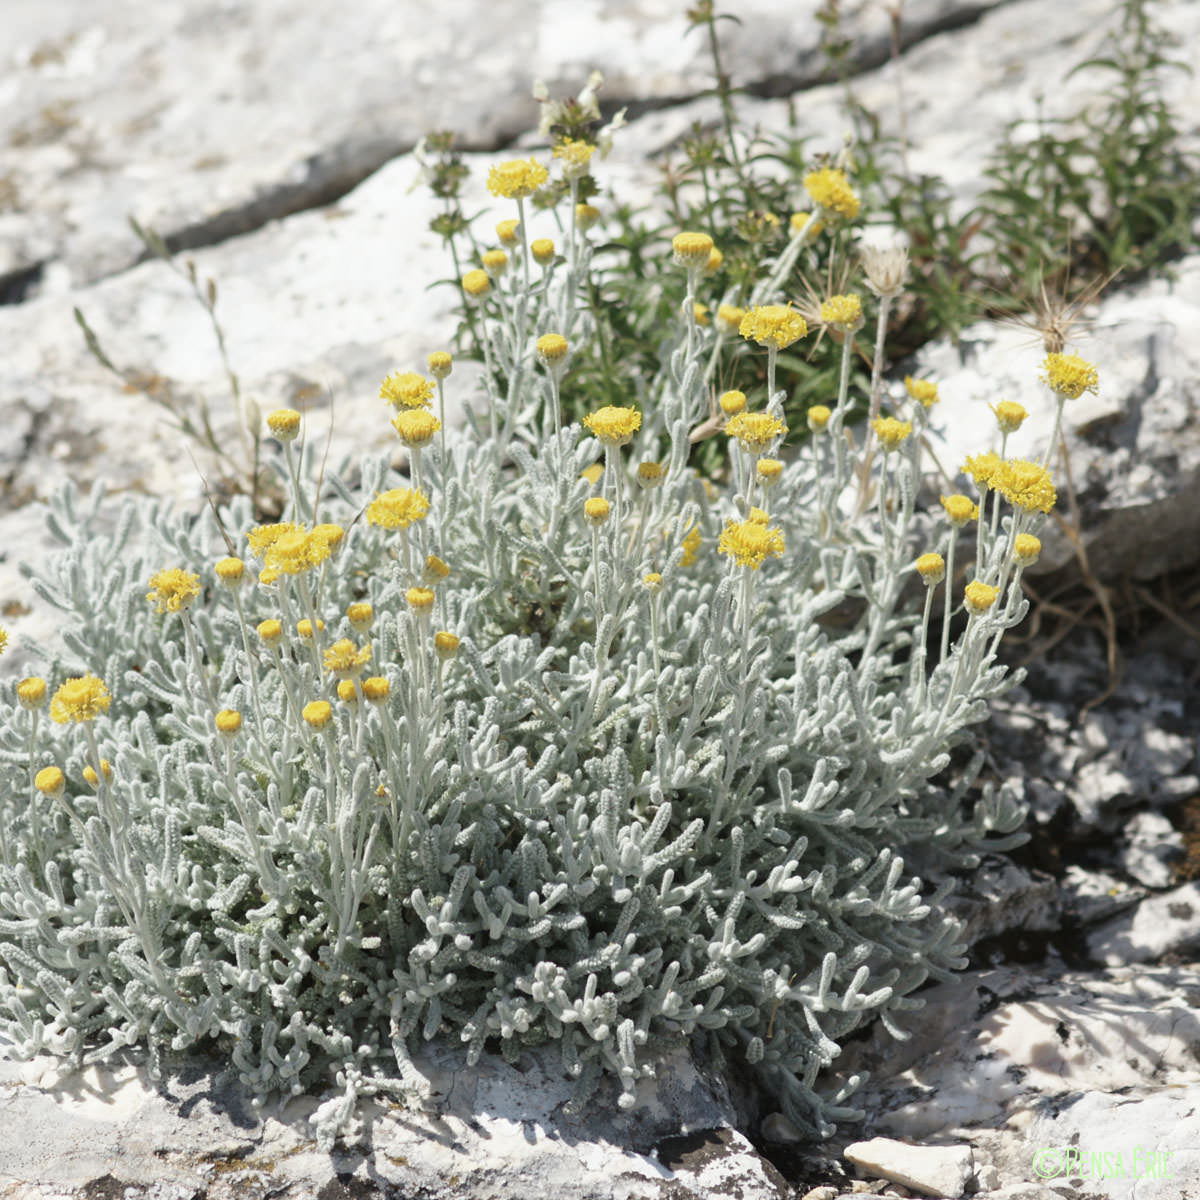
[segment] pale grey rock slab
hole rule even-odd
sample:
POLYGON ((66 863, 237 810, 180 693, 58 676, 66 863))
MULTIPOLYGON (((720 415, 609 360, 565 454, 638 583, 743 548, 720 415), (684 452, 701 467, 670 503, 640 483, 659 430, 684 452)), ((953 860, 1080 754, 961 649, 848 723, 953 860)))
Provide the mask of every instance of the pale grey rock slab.
POLYGON ((1041 872, 1031 872, 1001 856, 990 855, 961 880, 958 888, 948 899, 945 906, 947 912, 964 922, 962 938, 969 945, 1013 930, 1034 931, 1051 931, 1060 927, 1062 917, 1059 890, 1054 879, 1041 872))
POLYGON ((1061 881, 1063 908, 1079 927, 1094 925, 1135 905, 1147 895, 1144 888, 1136 887, 1108 872, 1084 869, 1076 864, 1069 864, 1061 881))
POLYGON ((845 1157, 857 1167, 881 1175, 886 1179, 913 1189, 926 1196, 957 1198, 962 1196, 974 1175, 974 1165, 971 1147, 964 1145, 914 1145, 888 1138, 877 1137, 866 1141, 853 1143, 845 1151, 845 1157))
MULTIPOLYGON (((87 281, 132 262, 140 247, 125 224, 127 212, 195 246, 252 228, 267 219, 329 201, 433 129, 459 129, 467 146, 499 145, 538 121, 531 77, 542 76, 555 93, 575 94, 597 67, 609 76, 603 98, 615 103, 674 100, 709 86, 711 71, 705 37, 689 30, 677 0, 614 4, 598 0, 538 0, 516 7, 490 7, 475 0, 447 0, 435 14, 382 0, 365 0, 337 20, 322 5, 265 0, 244 4, 167 0, 149 7, 134 0, 96 5, 73 0, 50 6, 20 5, 7 19, 0 130, 0 280, 52 261, 65 265, 73 281, 87 281)), ((815 81, 825 66, 812 5, 775 0, 748 0, 737 8, 742 24, 723 26, 724 64, 739 83, 778 94, 815 81)), ((843 6, 845 30, 855 41, 852 63, 876 63, 888 55, 890 22, 880 6, 860 0, 843 6)), ((905 37, 912 40, 972 18, 1001 0, 912 0, 905 8, 905 37)))
POLYGON ((236 1085, 201 1061, 157 1087, 138 1066, 91 1068, 81 1076, 62 1076, 43 1059, 20 1065, 0 1063, 0 1099, 7 1133, 0 1147, 0 1194, 45 1194, 45 1188, 77 1197, 91 1181, 110 1176, 142 1197, 159 1185, 202 1191, 212 1200, 255 1193, 310 1196, 347 1179, 359 1194, 380 1193, 434 1197, 559 1196, 567 1200, 700 1200, 713 1195, 741 1195, 747 1200, 786 1200, 792 1190, 732 1125, 729 1097, 683 1053, 664 1060, 654 1085, 643 1089, 641 1108, 619 1114, 599 1097, 584 1117, 571 1119, 560 1112, 573 1087, 555 1068, 553 1052, 526 1055, 518 1067, 485 1057, 476 1068, 465 1068, 462 1052, 434 1050, 423 1063, 439 1102, 421 1111, 365 1100, 332 1153, 318 1151, 307 1122, 322 1098, 309 1095, 256 1111, 236 1085))
POLYGON ((1169 954, 1194 957, 1200 946, 1200 882, 1193 881, 1159 894, 1149 896, 1134 907, 1089 930, 1087 934, 1087 949, 1092 958, 1109 966, 1156 961, 1169 954))
POLYGON ((1175 869, 1186 854, 1183 838, 1163 814, 1155 812, 1140 812, 1132 815, 1125 826, 1119 861, 1124 871, 1139 883, 1152 888, 1166 888, 1173 882, 1175 869))

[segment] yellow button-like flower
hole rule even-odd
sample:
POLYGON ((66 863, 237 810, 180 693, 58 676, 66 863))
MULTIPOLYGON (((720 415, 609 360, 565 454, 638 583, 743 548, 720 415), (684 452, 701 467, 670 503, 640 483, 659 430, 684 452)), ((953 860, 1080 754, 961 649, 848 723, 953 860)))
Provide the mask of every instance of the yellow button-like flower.
POLYGON ((149 580, 151 591, 146 594, 146 600, 155 603, 159 613, 170 612, 178 612, 187 608, 201 592, 198 576, 178 568, 168 568, 155 573, 149 580))
POLYGON ((427 515, 430 507, 429 499, 419 489, 405 488, 396 488, 379 493, 366 509, 367 524, 389 529, 406 528, 427 515))
POLYGON ((764 412, 741 412, 732 417, 727 423, 725 431, 730 438, 734 438, 748 451, 755 454, 761 454, 770 448, 773 443, 787 434, 788 430, 783 421, 764 412))
POLYGON ((417 372, 399 372, 388 376, 380 386, 380 397, 398 409, 410 409, 428 406, 432 401, 436 386, 417 372))
POLYGON ((584 418, 583 423, 595 437, 607 446, 618 447, 627 444, 641 425, 641 413, 635 408, 609 405, 602 408, 584 418))
POLYGON ((496 249, 483 252, 481 256, 481 264, 484 270, 491 279, 501 278, 506 272, 508 265, 508 254, 503 250, 496 249))
POLYGON ((469 298, 476 300, 484 299, 491 291, 491 282, 486 272, 481 269, 473 269, 465 274, 461 281, 463 289, 469 298))
POLYGON ((584 141, 567 137, 554 147, 553 157, 562 161, 564 178, 568 180, 579 179, 588 172, 590 162, 596 147, 584 141))
POLYGON ((510 218, 499 222, 495 228, 498 239, 503 245, 512 246, 518 244, 519 238, 520 223, 518 219, 510 218))
POLYGON ((407 602, 412 609, 419 612, 425 612, 433 606, 435 597, 433 589, 426 587, 411 587, 406 590, 405 597, 407 602))
POLYGON ((745 309, 735 305, 723 304, 718 307, 716 319, 718 327, 722 332, 731 334, 737 332, 741 322, 746 314, 745 309))
POLYGON ((638 484, 644 489, 652 489, 662 486, 666 480, 666 468, 662 463, 650 460, 639 463, 636 474, 638 484))
POLYGON ((577 228, 582 231, 586 231, 596 224, 600 217, 600 210, 593 205, 586 203, 578 203, 575 209, 575 217, 577 228))
POLYGON ((288 408, 282 408, 269 413, 266 418, 267 425, 271 435, 281 442, 291 442, 299 436, 302 416, 298 411, 288 408))
POLYGON ((833 295, 821 304, 820 309, 821 320, 828 325, 833 325, 847 331, 857 330, 864 321, 860 296, 853 294, 833 295))
POLYGON ((915 379, 907 374, 904 381, 908 395, 927 409, 939 401, 938 384, 930 380, 915 379))
POLYGON ((991 407, 996 419, 999 430, 1004 434, 1010 434, 1018 430, 1028 416, 1027 410, 1018 403, 1005 400, 991 407))
POLYGON ((713 239, 708 234, 692 231, 683 231, 674 236, 672 243, 674 263, 689 270, 701 270, 706 268, 714 247, 713 239))
POLYGON ((806 415, 807 425, 811 432, 816 433, 824 432, 832 416, 832 411, 828 406, 818 404, 810 407, 806 415))
POLYGON ((1022 460, 1011 460, 1003 465, 993 478, 992 485, 1013 505, 1027 511, 1038 511, 1049 513, 1056 503, 1056 491, 1048 471, 1038 463, 1022 460))
POLYGON ((1059 353, 1052 353, 1047 356, 1042 365, 1043 373, 1041 378, 1056 394, 1067 399, 1076 399, 1085 392, 1097 393, 1099 380, 1096 366, 1079 356, 1059 353))
POLYGON ((427 362, 430 373, 436 380, 443 380, 451 374, 453 361, 450 353, 445 351, 435 351, 428 355, 427 362))
POLYGON ((237 710, 229 709, 223 709, 215 713, 214 724, 218 733, 227 737, 232 737, 240 731, 242 724, 242 716, 237 710))
MULTIPOLYGON (((789 219, 791 235, 796 236, 809 232, 809 226, 813 219, 813 213, 800 211, 792 213, 789 219)), ((812 225, 811 234, 815 238, 824 230, 824 223, 818 220, 812 225)))
POLYGON ((755 524, 765 526, 769 524, 770 519, 768 513, 760 507, 751 507, 747 514, 747 520, 755 524))
POLYGON ((527 160, 516 159, 503 162, 492 167, 488 173, 487 186, 492 195, 505 198, 525 198, 530 196, 548 180, 549 170, 531 157, 527 160))
POLYGON ((345 532, 343 527, 334 523, 321 523, 313 527, 311 533, 314 538, 325 543, 331 552, 344 540, 345 532))
POLYGON ((81 677, 68 678, 57 690, 50 704, 50 716, 55 722, 60 723, 91 721, 109 709, 111 696, 104 682, 90 673, 81 677))
POLYGON ((860 204, 844 172, 838 168, 826 167, 807 174, 804 179, 804 187, 814 203, 823 209, 849 219, 853 219, 858 215, 860 204))
POLYGON ((783 469, 782 461, 772 458, 758 458, 756 465, 756 476, 763 485, 768 487, 778 482, 781 477, 783 469))
POLYGON ((751 520, 740 522, 729 520, 719 540, 718 551, 733 558, 739 564, 757 571, 768 557, 781 557, 785 548, 782 530, 751 520))
POLYGON ((1037 561, 1040 556, 1042 545, 1040 539, 1033 535, 1027 533, 1018 535, 1014 542, 1013 558, 1016 565, 1023 568, 1031 565, 1037 561))
POLYGON ((739 326, 740 335, 762 346, 783 350, 806 335, 808 331, 806 322, 800 314, 788 306, 775 305, 753 307, 743 318, 739 326))
MULTIPOLYGON (((308 640, 312 640, 314 636, 312 621, 307 618, 299 620, 296 624, 296 632, 303 639, 308 640)), ((316 627, 318 632, 323 632, 325 628, 325 624, 323 620, 318 617, 316 627)))
POLYGON ((370 658, 370 646, 358 647, 351 639, 343 638, 338 640, 325 650, 323 657, 325 670, 339 677, 349 677, 359 674, 370 658))
POLYGON ((282 636, 282 623, 277 619, 269 618, 260 622, 256 627, 256 631, 260 639, 269 646, 278 642, 282 636))
POLYGON ((981 491, 985 491, 992 486, 992 481, 1004 465, 1004 460, 991 451, 982 454, 968 457, 961 469, 963 473, 971 476, 981 491))
POLYGON ((536 342, 536 351, 539 358, 545 366, 551 366, 562 362, 568 354, 569 346, 567 339, 559 333, 547 333, 540 336, 536 342))
POLYGON ((268 548, 285 533, 303 531, 304 526, 288 522, 281 522, 256 527, 247 532, 247 539, 251 552, 256 556, 261 557, 268 548))
POLYGON ((927 553, 920 556, 916 561, 916 570, 927 586, 935 586, 945 578, 946 571, 943 557, 937 553, 927 553))
POLYGON ((17 688, 17 698, 22 707, 30 710, 39 709, 45 704, 47 695, 47 683, 43 677, 28 677, 19 681, 17 688))
POLYGON ((693 317, 697 326, 708 326, 710 322, 707 305, 700 303, 693 304, 693 317))
POLYGON ((361 681, 361 689, 364 697, 368 702, 381 703, 387 699, 390 694, 390 681, 384 677, 370 677, 361 681))
POLYGON ((339 699, 345 703, 357 703, 358 697, 358 691, 354 679, 350 678, 344 678, 339 681, 336 686, 336 693, 339 699))
POLYGON ((591 497, 584 502, 584 517, 592 526, 601 526, 609 519, 611 508, 608 500, 602 497, 591 497))
POLYGON ((430 586, 443 581, 449 576, 451 570, 450 566, 434 553, 426 556, 423 573, 425 583, 430 586))
POLYGON ((214 567, 214 572, 218 580, 227 587, 235 587, 243 580, 245 567, 243 560, 237 557, 230 556, 218 560, 214 567))
POLYGON ((434 634, 434 650, 441 661, 449 661, 457 655, 460 643, 460 639, 452 633, 447 631, 439 631, 434 634))
POLYGON ((410 449, 421 449, 429 444, 441 427, 441 421, 426 409, 408 409, 397 413, 391 422, 402 442, 410 449))
POLYGON ((940 501, 951 524, 957 528, 961 528, 970 521, 978 518, 979 512, 978 506, 967 496, 959 494, 948 496, 941 496, 940 501))
POLYGON ((593 463, 580 472, 580 477, 588 481, 592 486, 596 486, 599 482, 603 474, 603 463, 593 463))
POLYGON ((35 788, 44 795, 55 798, 63 794, 65 787, 65 775, 58 766, 47 766, 37 772, 34 778, 35 788))
POLYGON ((552 239, 546 238, 541 238, 533 241, 530 246, 530 251, 533 258, 539 265, 546 265, 554 260, 556 253, 555 245, 552 239))
POLYGON ((102 757, 100 764, 100 775, 98 775, 94 767, 89 764, 85 766, 82 773, 85 780, 91 787, 97 788, 101 774, 106 782, 111 781, 113 773, 110 761, 102 757))
POLYGON ((999 593, 999 589, 979 581, 974 581, 966 586, 964 594, 965 606, 968 612, 973 616, 980 616, 987 612, 994 605, 999 593))
POLYGON ((745 393, 739 390, 731 390, 722 393, 717 401, 723 413, 728 417, 732 417, 746 410, 747 400, 745 393))
POLYGON ((724 259, 723 253, 719 248, 714 245, 705 264, 705 271, 706 275, 713 275, 722 267, 724 259))
POLYGON ((912 423, 889 417, 885 418, 877 418, 872 422, 872 426, 886 453, 897 449, 912 432, 912 423))
POLYGON ((366 632, 373 624, 374 610, 370 602, 360 601, 351 603, 346 610, 346 616, 355 632, 366 632))
POLYGON ((332 718, 332 706, 326 701, 320 700, 310 702, 303 707, 301 714, 304 721, 313 729, 322 729, 329 725, 332 718))
POLYGON ((315 567, 329 558, 331 549, 327 539, 299 526, 277 538, 264 552, 264 562, 267 567, 286 575, 298 575, 315 567))

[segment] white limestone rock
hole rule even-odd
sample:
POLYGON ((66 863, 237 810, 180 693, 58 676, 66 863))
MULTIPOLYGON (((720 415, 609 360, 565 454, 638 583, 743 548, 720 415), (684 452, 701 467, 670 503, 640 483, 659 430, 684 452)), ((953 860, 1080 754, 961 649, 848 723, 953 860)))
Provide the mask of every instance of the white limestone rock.
POLYGON ((964 922, 963 939, 968 945, 1011 931, 1051 931, 1060 927, 1061 919, 1059 891, 1055 880, 1041 872, 1031 873, 1003 856, 989 855, 961 881, 956 891, 949 897, 945 907, 948 912, 964 922))
POLYGON ((1162 813, 1140 812, 1134 814, 1126 824, 1120 859, 1123 869, 1138 882, 1148 887, 1167 888, 1174 878, 1174 868, 1187 855, 1182 836, 1162 813))
POLYGON ((1097 961, 1109 966, 1157 961, 1168 954, 1191 955, 1200 947, 1200 882, 1194 881, 1142 900, 1137 906, 1110 919, 1087 933, 1087 951, 1097 961))
POLYGON ((962 1196, 974 1175, 973 1155, 969 1146, 962 1145, 950 1146, 914 1145, 888 1138, 877 1137, 867 1141, 854 1143, 845 1149, 845 1157, 861 1170, 877 1173, 887 1179, 914 1189, 926 1196, 956 1198, 962 1196))

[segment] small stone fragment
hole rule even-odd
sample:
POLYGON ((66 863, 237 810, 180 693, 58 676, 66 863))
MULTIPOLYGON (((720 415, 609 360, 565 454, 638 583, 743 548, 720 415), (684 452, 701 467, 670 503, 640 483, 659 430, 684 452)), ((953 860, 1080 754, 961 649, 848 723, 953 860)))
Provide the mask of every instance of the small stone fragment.
POLYGON ((853 1144, 846 1149, 845 1157, 859 1169, 879 1175, 929 1196, 957 1198, 963 1195, 974 1173, 972 1150, 969 1146, 917 1146, 885 1138, 875 1138, 868 1141, 853 1144))

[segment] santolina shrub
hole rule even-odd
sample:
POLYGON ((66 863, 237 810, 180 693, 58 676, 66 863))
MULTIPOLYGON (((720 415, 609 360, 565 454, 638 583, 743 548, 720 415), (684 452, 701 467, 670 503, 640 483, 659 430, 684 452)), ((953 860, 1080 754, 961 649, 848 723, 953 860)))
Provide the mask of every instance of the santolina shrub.
MULTIPOLYGON (((939 908, 943 893, 906 872, 906 856, 937 870, 1015 843, 1022 811, 1003 793, 965 800, 972 769, 952 770, 950 753, 1010 681, 995 655, 1004 632, 1023 618, 1022 571, 1038 557, 1037 526, 1056 498, 1046 465, 1004 457, 1019 405, 998 405, 999 447, 967 462, 973 489, 920 506, 923 436, 937 386, 914 379, 894 402, 882 378, 886 308, 905 286, 902 251, 867 255, 864 291, 825 297, 820 321, 842 343, 841 389, 809 407, 810 441, 785 462, 780 353, 817 333, 784 299, 806 244, 859 210, 851 178, 827 162, 808 179, 809 219, 794 222, 755 302, 708 325, 701 310, 733 307, 709 289, 712 235, 682 230, 661 256, 661 271, 685 273, 687 299, 661 337, 661 370, 623 405, 596 405, 581 425, 562 419, 574 353, 593 335, 587 299, 596 221, 576 193, 592 147, 566 138, 550 160, 497 163, 489 186, 517 209, 461 283, 486 369, 463 433, 446 429, 443 391, 457 382, 448 352, 381 384, 409 464, 405 475, 368 456, 354 487, 335 476, 318 490, 297 412, 268 415, 291 505, 278 524, 255 524, 246 499, 190 521, 151 501, 127 501, 110 536, 70 490, 53 503, 49 526, 65 550, 33 587, 62 613, 63 651, 39 677, 4 686, 0 737, 0 1028, 23 1057, 47 1051, 83 1065, 141 1045, 152 1055, 216 1045, 258 1097, 335 1086, 313 1121, 327 1146, 363 1096, 386 1092, 420 1104, 429 1089, 413 1058, 422 1040, 444 1039, 518 1058, 524 1046, 556 1044, 581 1106, 607 1076, 627 1107, 662 1049, 693 1041, 717 1059, 750 1063, 792 1121, 828 1134, 858 1080, 828 1081, 843 1037, 875 1019, 901 1037, 915 987, 962 964, 958 925, 939 908), (868 309, 878 319, 866 436, 849 438, 851 360, 868 309), (713 395, 721 349, 739 338, 764 356, 766 393, 713 395), (702 479, 688 461, 699 428, 729 439, 729 473, 702 479), (532 218, 566 239, 560 254, 525 226, 532 218), (531 218, 526 202, 557 188, 531 218)), ((1049 355, 1043 377, 1058 405, 1097 384, 1093 368, 1073 355, 1049 355)))

